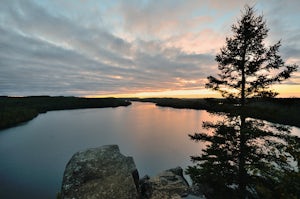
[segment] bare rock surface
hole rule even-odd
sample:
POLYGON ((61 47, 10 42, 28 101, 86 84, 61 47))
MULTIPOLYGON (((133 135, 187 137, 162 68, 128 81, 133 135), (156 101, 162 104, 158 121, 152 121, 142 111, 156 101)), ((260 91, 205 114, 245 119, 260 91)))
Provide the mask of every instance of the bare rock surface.
POLYGON ((179 199, 183 198, 190 199, 206 199, 190 187, 183 175, 183 169, 178 167, 164 171, 153 177, 146 176, 139 180, 139 175, 132 157, 127 157, 121 154, 118 145, 107 145, 96 148, 89 149, 75 153, 67 164, 65 169, 60 197, 66 199, 179 199))
POLYGON ((159 174, 151 178, 147 176, 141 179, 140 183, 141 187, 141 194, 142 198, 147 199, 180 199, 183 197, 188 195, 189 187, 188 183, 187 182, 183 176, 183 169, 180 167, 175 167, 177 168, 167 170, 162 172, 159 174))
POLYGON ((121 154, 118 145, 108 145, 97 148, 89 149, 74 154, 68 163, 65 170, 63 180, 61 194, 62 198, 69 199, 110 199, 134 199, 139 197, 139 188, 138 183, 139 179, 138 172, 132 157, 127 157, 121 154))

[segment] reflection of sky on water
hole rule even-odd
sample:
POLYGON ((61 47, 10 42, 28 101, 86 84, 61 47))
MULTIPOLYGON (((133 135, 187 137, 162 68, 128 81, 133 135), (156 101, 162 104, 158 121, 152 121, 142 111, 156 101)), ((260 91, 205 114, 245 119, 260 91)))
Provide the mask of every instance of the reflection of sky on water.
POLYGON ((187 134, 200 131, 203 119, 207 120, 208 115, 205 111, 185 110, 181 110, 169 108, 159 108, 151 103, 135 103, 131 106, 127 107, 96 109, 88 109, 65 111, 53 111, 40 115, 35 119, 24 125, 2 131, 0 135, 0 182, 2 189, 0 191, 0 198, 6 196, 18 198, 23 195, 33 198, 54 198, 55 192, 59 191, 64 168, 67 162, 76 151, 108 144, 118 144, 122 153, 129 156, 133 156, 141 176, 146 174, 153 175, 165 169, 177 166, 185 167, 190 164, 190 160, 189 156, 201 151, 201 145, 190 141, 187 134))
MULTIPOLYGON (((118 144, 122 153, 129 156, 133 156, 141 177, 146 174, 153 175, 165 169, 178 166, 186 167, 191 164, 189 156, 199 154, 203 145, 189 140, 188 135, 201 131, 202 121, 215 120, 217 116, 211 116, 205 111, 199 111, 195 110, 166 108, 157 107, 151 103, 140 103, 136 102, 131 106, 125 107, 98 109, 86 109, 66 111, 53 111, 40 115, 35 119, 24 125, 1 131, 0 136, 0 183, 1 187, 0 192, 0 198, 17 198, 21 196, 29 196, 26 198, 55 198, 55 193, 59 191, 65 165, 72 155, 77 151, 92 147, 110 144, 118 144)), ((294 132, 300 133, 300 130, 295 128, 294 132)))
MULTIPOLYGON (((283 126, 288 127, 291 134, 289 135, 292 135, 300 137, 300 128, 292 126, 286 125, 283 126)), ((254 119, 257 121, 265 123, 266 125, 270 125, 273 123, 267 122, 269 121, 254 119)), ((253 119, 252 117, 251 119, 253 119)))
POLYGON ((291 129, 291 133, 292 135, 296 135, 300 137, 300 129, 295 127, 292 127, 291 129))

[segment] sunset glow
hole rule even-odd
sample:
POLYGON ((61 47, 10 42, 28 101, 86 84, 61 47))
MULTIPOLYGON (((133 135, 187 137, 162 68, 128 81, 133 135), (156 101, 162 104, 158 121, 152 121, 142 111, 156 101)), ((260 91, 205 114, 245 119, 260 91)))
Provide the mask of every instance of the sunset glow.
POLYGON ((204 98, 213 97, 218 98, 222 96, 219 93, 215 92, 205 89, 200 89, 198 90, 175 90, 163 91, 147 92, 131 93, 125 94, 121 94, 101 95, 90 95, 85 97, 113 97, 128 98, 132 97, 143 98, 160 97, 160 98, 164 97, 183 98, 204 98))
POLYGON ((292 97, 300 97, 300 85, 289 85, 281 84, 279 85, 274 85, 273 87, 275 91, 279 93, 279 96, 277 97, 285 97, 283 98, 292 97))
MULTIPOLYGON (((281 39, 282 43, 280 54, 287 64, 300 64, 300 25, 297 21, 300 17, 298 10, 300 6, 299 1, 291 0, 286 3, 282 1, 273 1, 245 0, 241 1, 229 0, 224 3, 216 0, 192 1, 172 1, 166 0, 158 2, 150 0, 144 1, 78 0, 71 1, 63 0, 26 1, 20 0, 2 0, 0 4, 0 43, 3 48, 0 52, 0 95, 17 96, 40 95, 52 95, 96 97, 181 97, 188 98, 221 97, 216 93, 205 89, 206 77, 210 75, 215 76, 218 72, 215 56, 225 44, 226 37, 231 35, 231 25, 237 21, 245 4, 254 5, 257 13, 263 13, 270 31, 266 42, 269 46, 281 39)), ((276 91, 280 93, 279 97, 300 97, 300 72, 295 72, 289 80, 273 87, 276 91)))

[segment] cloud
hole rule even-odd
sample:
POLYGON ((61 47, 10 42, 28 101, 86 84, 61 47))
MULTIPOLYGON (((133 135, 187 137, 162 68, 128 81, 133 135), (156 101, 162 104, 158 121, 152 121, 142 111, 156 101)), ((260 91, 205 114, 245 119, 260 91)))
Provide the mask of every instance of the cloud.
POLYGON ((183 51, 187 53, 214 53, 214 54, 224 45, 225 39, 225 35, 220 34, 213 30, 209 29, 205 29, 200 32, 196 33, 187 33, 177 36, 172 37, 167 40, 166 40, 165 44, 170 47, 174 47, 179 48, 183 51))
MULTIPOLYGON (((224 43, 227 32, 242 8, 243 3, 234 4, 235 1, 229 1, 226 5, 220 4, 216 1, 163 1, 159 3, 155 1, 103 1, 63 1, 59 0, 47 1, 1 0, 0 5, 0 95, 78 95, 82 96, 97 94, 133 93, 151 91, 198 89, 204 88, 206 77, 217 72, 217 68, 214 59, 216 53, 224 43)), ((283 55, 290 60, 296 60, 299 54, 298 42, 300 38, 298 32, 291 30, 291 34, 285 35, 284 39, 289 44, 283 48, 283 55)), ((271 24, 277 32, 282 21, 278 20, 278 26, 273 20, 271 24)), ((292 82, 300 83, 296 77, 292 82)), ((298 30, 300 26, 296 24, 294 28, 298 30)), ((292 16, 297 16, 295 11, 292 16)))

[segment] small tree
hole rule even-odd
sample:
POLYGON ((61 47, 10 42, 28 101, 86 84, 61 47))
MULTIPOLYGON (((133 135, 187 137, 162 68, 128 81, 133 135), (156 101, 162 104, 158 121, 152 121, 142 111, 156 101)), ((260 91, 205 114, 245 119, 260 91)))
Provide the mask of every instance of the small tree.
POLYGON ((226 38, 226 46, 222 48, 220 54, 217 55, 215 60, 218 62, 218 68, 220 71, 218 77, 208 76, 209 83, 206 84, 206 87, 221 92, 222 96, 228 98, 239 98, 242 105, 244 104, 247 97, 275 97, 278 93, 272 91, 269 87, 272 84, 280 82, 290 77, 290 74, 296 70, 298 66, 296 65, 285 65, 285 63, 278 54, 279 48, 281 45, 280 41, 274 45, 267 48, 264 41, 268 35, 268 30, 262 16, 255 16, 253 7, 246 6, 243 14, 241 20, 232 26, 233 35, 229 38, 226 38))

